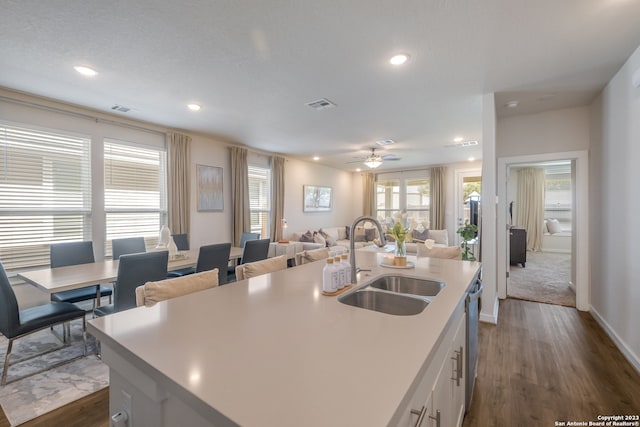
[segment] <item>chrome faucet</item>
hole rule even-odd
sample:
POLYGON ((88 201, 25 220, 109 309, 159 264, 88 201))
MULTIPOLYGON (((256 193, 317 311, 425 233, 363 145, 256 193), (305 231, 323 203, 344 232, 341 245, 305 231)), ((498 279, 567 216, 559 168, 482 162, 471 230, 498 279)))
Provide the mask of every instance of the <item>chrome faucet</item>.
POLYGON ((370 216, 362 216, 355 219, 351 226, 350 233, 350 250, 351 278, 353 283, 357 285, 357 280, 356 278, 357 272, 355 254, 355 229, 358 224, 363 221, 370 221, 374 223, 378 229, 379 237, 381 244, 384 245, 386 244, 385 236, 381 225, 378 220, 370 216))

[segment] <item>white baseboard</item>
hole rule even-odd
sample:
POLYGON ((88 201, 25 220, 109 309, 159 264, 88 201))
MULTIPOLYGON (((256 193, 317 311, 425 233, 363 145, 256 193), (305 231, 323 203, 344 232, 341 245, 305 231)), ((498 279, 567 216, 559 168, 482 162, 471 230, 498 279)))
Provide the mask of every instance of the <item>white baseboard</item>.
POLYGON ((595 310, 593 306, 590 306, 590 312, 594 318, 612 340, 625 357, 628 360, 638 373, 640 373, 640 359, 626 344, 616 333, 597 311, 595 310))
POLYGON ((494 301, 493 309, 492 313, 488 314, 481 312, 479 318, 480 322, 490 323, 496 325, 497 323, 498 317, 499 303, 499 299, 496 297, 494 301))

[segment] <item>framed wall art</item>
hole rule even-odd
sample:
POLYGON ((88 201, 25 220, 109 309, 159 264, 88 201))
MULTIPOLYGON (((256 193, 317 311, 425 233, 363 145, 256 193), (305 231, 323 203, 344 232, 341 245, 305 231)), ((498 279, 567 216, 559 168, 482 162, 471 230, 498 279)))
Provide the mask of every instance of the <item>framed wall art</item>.
POLYGON ((223 211, 223 168, 203 165, 197 165, 197 198, 198 202, 197 211, 223 211))
POLYGON ((330 187, 306 185, 303 185, 303 212, 322 212, 331 211, 332 207, 332 188, 330 187))

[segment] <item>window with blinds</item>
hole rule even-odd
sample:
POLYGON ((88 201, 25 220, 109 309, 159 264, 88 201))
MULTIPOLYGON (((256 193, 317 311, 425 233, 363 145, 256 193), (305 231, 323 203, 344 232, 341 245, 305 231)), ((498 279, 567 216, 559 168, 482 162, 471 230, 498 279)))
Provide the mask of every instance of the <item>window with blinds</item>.
POLYGON ((116 238, 144 236, 148 249, 157 246, 161 225, 166 224, 167 212, 166 167, 166 150, 121 141, 105 140, 104 145, 104 197, 106 221, 106 255, 111 256, 111 241, 116 238))
MULTIPOLYGON (((429 229, 430 190, 430 182, 429 178, 417 176, 405 178, 403 173, 396 173, 397 177, 391 176, 379 176, 376 182, 376 214, 381 223, 392 227, 399 213, 406 214, 406 225, 416 229, 421 226, 429 229)), ((418 172, 411 172, 412 175, 421 174, 418 172)))
POLYGON ((91 186, 90 137, 43 130, 0 124, 0 258, 7 271, 49 265, 49 244, 56 242, 83 240, 91 240, 91 186))
POLYGON ((270 169, 256 166, 249 165, 248 170, 251 228, 251 232, 260 233, 261 238, 267 238, 270 234, 270 215, 271 209, 270 205, 271 191, 271 173, 270 169))

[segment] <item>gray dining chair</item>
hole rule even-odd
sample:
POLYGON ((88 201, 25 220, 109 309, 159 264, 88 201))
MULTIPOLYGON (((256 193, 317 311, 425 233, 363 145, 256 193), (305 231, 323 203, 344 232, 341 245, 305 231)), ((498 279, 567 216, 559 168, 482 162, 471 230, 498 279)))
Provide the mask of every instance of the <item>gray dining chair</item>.
MULTIPOLYGON (((86 264, 95 262, 92 241, 79 241, 77 242, 67 242, 55 243, 50 245, 50 264, 51 268, 55 268, 76 265, 86 264)), ((112 288, 101 285, 97 285, 53 293, 51 295, 51 300, 55 302, 60 302, 77 303, 83 301, 93 300, 93 308, 96 308, 96 298, 97 286, 100 286, 100 296, 108 296, 110 304, 112 301, 112 288)))
POLYGON ((196 272, 199 272, 211 270, 218 268, 218 284, 222 285, 227 283, 228 273, 227 267, 229 262, 231 247, 231 243, 222 243, 218 244, 206 245, 200 247, 196 268, 196 272))
POLYGON ((136 307, 135 291, 136 287, 143 285, 147 282, 152 281, 159 281, 167 278, 168 251, 154 251, 154 252, 126 254, 120 256, 118 270, 114 291, 114 304, 98 307, 94 311, 95 316, 102 316, 136 307))
MULTIPOLYGON (((190 247, 187 234, 173 234, 172 237, 176 246, 179 251, 189 251, 190 247)), ((195 267, 188 267, 179 269, 168 271, 168 277, 180 277, 191 274, 195 273, 195 267)))
MULTIPOLYGON (((243 232, 239 243, 239 247, 244 249, 247 241, 254 240, 258 240, 260 237, 260 233, 248 232, 243 232)), ((243 263, 242 258, 238 258, 232 265, 228 265, 227 270, 228 278, 235 280, 235 272, 236 266, 243 263)))
POLYGON ((189 236, 185 233, 186 234, 173 234, 172 237, 176 246, 179 251, 188 251, 190 248, 188 237, 189 236))
MULTIPOLYGON (((86 355, 87 346, 86 341, 86 328, 85 311, 73 304, 65 302, 54 302, 20 310, 13 289, 10 284, 3 265, 0 262, 0 331, 8 340, 2 376, 0 383, 4 386, 7 382, 7 377, 14 341, 30 334, 62 323, 64 328, 66 323, 76 319, 81 319, 83 323, 83 341, 84 347, 82 355, 74 358, 65 360, 61 362, 13 380, 11 382, 61 365, 86 355)), ((39 353, 33 356, 19 360, 21 362, 44 354, 39 353)), ((68 334, 64 333, 65 341, 68 334)))
POLYGON ((256 240, 260 239, 260 233, 247 232, 243 232, 241 235, 240 246, 238 247, 244 248, 247 241, 252 240, 256 240))
POLYGON ((146 252, 146 247, 144 237, 132 237, 128 238, 121 238, 112 240, 112 260, 118 260, 120 256, 125 254, 142 253, 146 252))
MULTIPOLYGON (((270 243, 270 239, 266 239, 250 240, 246 241, 243 251, 242 258, 239 260, 238 265, 246 263, 260 261, 266 259, 268 256, 269 247, 270 243)), ((233 267, 233 272, 228 270, 228 281, 235 281, 236 277, 235 270, 236 266, 233 267)))

